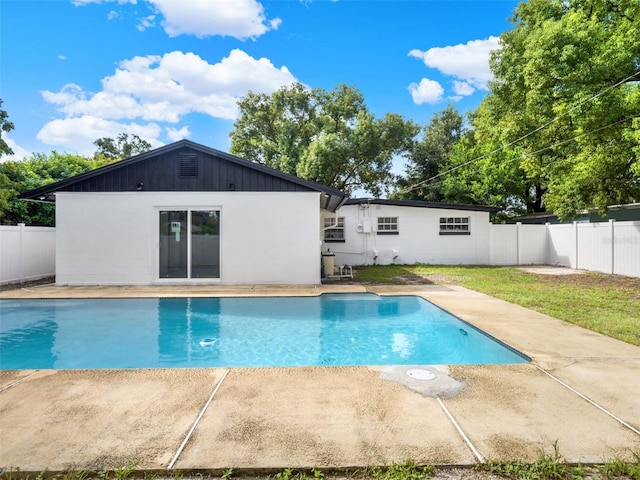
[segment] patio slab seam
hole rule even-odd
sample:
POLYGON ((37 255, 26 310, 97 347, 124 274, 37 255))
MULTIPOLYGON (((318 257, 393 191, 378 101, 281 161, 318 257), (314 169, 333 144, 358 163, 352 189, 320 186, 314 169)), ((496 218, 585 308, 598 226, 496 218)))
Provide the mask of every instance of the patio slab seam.
POLYGON ((570 391, 607 415, 616 421, 636 434, 640 436, 640 431, 631 425, 608 410, 586 396, 546 370, 538 365, 533 365, 543 373, 566 388, 570 391))
POLYGON ((207 401, 201 410, 198 416, 194 422, 191 428, 185 437, 168 466, 167 469, 172 470, 178 459, 183 450, 186 446, 197 427, 200 421, 204 415, 207 411, 210 405, 221 386, 223 382, 227 376, 230 370, 226 369, 209 397, 207 401))

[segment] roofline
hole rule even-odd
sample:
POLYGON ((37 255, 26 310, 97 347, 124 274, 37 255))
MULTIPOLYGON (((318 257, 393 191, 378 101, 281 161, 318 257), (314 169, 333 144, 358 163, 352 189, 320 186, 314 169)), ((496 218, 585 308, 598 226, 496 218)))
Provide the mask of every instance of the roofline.
POLYGON ((26 200, 41 201, 41 197, 53 194, 57 191, 68 186, 100 175, 147 159, 183 147, 188 147, 202 152, 220 157, 232 163, 253 169, 259 172, 268 174, 313 190, 328 194, 330 196, 349 197, 345 193, 318 183, 300 178, 260 164, 187 140, 183 139, 147 152, 124 159, 105 166, 46 185, 20 194, 18 198, 26 200))
POLYGON ((423 208, 448 209, 485 212, 496 213, 502 210, 502 208, 482 205, 458 204, 438 202, 433 202, 413 200, 379 199, 380 198, 351 198, 345 201, 344 205, 351 205, 370 204, 395 206, 423 208))
MULTIPOLYGON (((530 219, 537 219, 549 217, 557 217, 557 215, 551 211, 547 211, 543 212, 537 212, 522 216, 513 217, 509 220, 516 221, 521 219, 525 220, 530 219)), ((611 205, 607 206, 607 211, 632 210, 640 209, 640 203, 636 203, 622 204, 611 205)), ((585 209, 577 212, 575 218, 581 215, 588 215, 592 213, 598 213, 598 209, 594 207, 593 208, 585 209)))

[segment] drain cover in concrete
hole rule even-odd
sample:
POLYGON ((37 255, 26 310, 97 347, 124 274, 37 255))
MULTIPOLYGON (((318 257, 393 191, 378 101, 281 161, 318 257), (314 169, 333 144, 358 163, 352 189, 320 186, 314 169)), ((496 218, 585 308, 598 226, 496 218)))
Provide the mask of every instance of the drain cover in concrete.
POLYGON ((451 397, 457 395, 461 390, 465 388, 466 384, 458 381, 451 377, 446 366, 391 366, 384 369, 380 375, 383 379, 396 382, 408 388, 425 396, 432 397, 451 397))
POLYGON ((432 380, 436 378, 436 375, 432 372, 424 369, 415 368, 407 370, 406 374, 410 377, 419 380, 432 380))

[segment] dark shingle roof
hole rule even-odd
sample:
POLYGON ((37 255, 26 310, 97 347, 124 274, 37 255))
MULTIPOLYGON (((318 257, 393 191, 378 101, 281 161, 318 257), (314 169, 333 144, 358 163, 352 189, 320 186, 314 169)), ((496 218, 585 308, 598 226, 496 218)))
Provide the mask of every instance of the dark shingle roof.
POLYGON ((381 199, 359 198, 354 199, 348 199, 345 203, 345 205, 365 204, 384 205, 409 207, 424 208, 448 209, 489 212, 495 213, 501 211, 502 209, 498 207, 487 206, 479 205, 459 204, 410 200, 381 199))

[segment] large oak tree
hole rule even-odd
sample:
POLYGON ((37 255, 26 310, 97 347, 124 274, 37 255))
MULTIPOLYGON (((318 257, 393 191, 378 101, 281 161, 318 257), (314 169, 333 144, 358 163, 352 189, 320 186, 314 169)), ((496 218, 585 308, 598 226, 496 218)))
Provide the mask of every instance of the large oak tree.
POLYGON ((329 92, 319 88, 311 90, 298 83, 282 88, 270 95, 250 93, 237 102, 240 112, 231 135, 231 153, 246 159, 335 188, 348 193, 361 189, 378 196, 390 188, 396 178, 390 173, 393 157, 408 152, 419 127, 409 121, 405 121, 400 115, 389 113, 379 120, 366 107, 363 95, 354 87, 339 85, 329 92))
POLYGON ((640 3, 636 0, 530 0, 519 4, 512 19, 515 28, 501 34, 501 49, 492 52, 491 67, 495 80, 490 83, 490 92, 474 116, 475 141, 481 152, 500 147, 499 155, 490 155, 470 166, 478 172, 504 169, 505 162, 515 163, 518 169, 507 168, 521 178, 512 183, 525 191, 511 193, 520 195, 530 211, 549 209, 562 217, 570 217, 583 209, 593 207, 605 210, 608 205, 640 201, 640 3))

